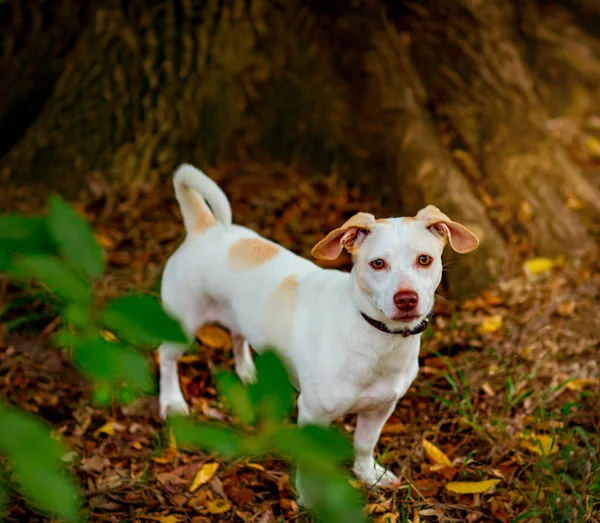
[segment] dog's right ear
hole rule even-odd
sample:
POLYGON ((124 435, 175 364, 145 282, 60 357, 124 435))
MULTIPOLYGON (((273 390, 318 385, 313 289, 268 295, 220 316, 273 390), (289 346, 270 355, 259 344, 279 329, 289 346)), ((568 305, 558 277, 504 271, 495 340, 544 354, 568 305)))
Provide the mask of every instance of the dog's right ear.
POLYGON ((371 229, 375 224, 375 219, 372 214, 359 212, 352 217, 339 228, 332 231, 322 240, 315 245, 311 252, 315 258, 323 260, 333 260, 338 258, 342 252, 343 248, 352 253, 358 248, 369 233, 371 229))

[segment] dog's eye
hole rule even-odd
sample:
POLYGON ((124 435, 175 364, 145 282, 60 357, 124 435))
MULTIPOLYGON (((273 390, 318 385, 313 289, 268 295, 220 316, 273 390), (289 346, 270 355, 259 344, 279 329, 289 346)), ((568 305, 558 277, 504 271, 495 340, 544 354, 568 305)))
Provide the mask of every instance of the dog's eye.
POLYGON ((374 259, 374 260, 370 262, 371 267, 377 270, 381 270, 382 269, 385 267, 385 261, 382 259, 374 259))
POLYGON ((427 267, 427 266, 431 265, 432 261, 433 261, 432 257, 428 255, 422 254, 417 259, 418 264, 423 267, 427 267))

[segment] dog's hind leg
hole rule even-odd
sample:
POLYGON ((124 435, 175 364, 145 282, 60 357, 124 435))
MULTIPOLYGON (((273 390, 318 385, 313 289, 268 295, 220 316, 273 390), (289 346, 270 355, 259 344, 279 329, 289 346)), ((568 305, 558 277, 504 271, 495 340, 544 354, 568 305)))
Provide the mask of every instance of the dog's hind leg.
POLYGON ((257 373, 250 348, 248 343, 242 335, 232 332, 232 341, 236 372, 241 381, 245 384, 255 383, 257 378, 257 373))

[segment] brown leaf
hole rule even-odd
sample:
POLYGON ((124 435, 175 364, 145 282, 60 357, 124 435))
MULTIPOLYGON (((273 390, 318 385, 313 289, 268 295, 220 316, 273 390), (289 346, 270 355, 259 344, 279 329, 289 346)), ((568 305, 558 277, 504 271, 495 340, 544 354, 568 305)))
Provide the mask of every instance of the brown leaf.
POLYGON ((423 497, 431 497, 435 496, 438 492, 440 487, 440 483, 433 479, 421 479, 412 481, 412 484, 418 491, 423 497))
POLYGON ((224 489, 227 496, 230 499, 238 506, 242 506, 249 502, 254 496, 253 491, 247 488, 243 487, 229 486, 224 489))

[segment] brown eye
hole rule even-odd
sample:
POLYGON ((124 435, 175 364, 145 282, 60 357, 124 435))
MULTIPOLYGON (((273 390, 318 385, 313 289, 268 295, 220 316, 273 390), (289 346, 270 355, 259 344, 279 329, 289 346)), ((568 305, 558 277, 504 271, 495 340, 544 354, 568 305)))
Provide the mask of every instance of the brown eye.
POLYGON ((420 255, 417 259, 419 265, 423 267, 427 267, 431 264, 433 260, 431 256, 422 254, 424 255, 420 255))
POLYGON ((374 260, 370 262, 371 267, 377 270, 381 270, 382 269, 385 267, 385 261, 382 259, 374 259, 374 260))

